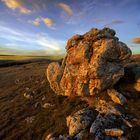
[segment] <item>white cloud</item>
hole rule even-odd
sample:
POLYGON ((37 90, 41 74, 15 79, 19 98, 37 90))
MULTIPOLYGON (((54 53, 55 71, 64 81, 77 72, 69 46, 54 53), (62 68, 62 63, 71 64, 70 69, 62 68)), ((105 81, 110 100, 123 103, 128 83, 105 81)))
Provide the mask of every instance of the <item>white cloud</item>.
POLYGON ((53 20, 49 18, 45 18, 41 17, 41 18, 45 25, 46 25, 50 28, 54 26, 54 24, 55 24, 53 20))
POLYGON ((73 11, 71 7, 69 7, 71 6, 65 3, 59 3, 58 6, 70 16, 74 15, 73 14, 73 11))
POLYGON ((2 3, 3 1, 5 5, 9 8, 13 10, 17 10, 15 9, 19 10, 20 13, 26 14, 30 14, 31 12, 31 10, 27 9, 24 5, 21 0, 2 0, 2 3))
POLYGON ((28 22, 31 23, 36 26, 39 26, 41 23, 42 22, 48 27, 52 29, 56 29, 54 28, 55 22, 50 18, 48 18, 44 17, 46 18, 42 17, 38 17, 34 20, 28 22))

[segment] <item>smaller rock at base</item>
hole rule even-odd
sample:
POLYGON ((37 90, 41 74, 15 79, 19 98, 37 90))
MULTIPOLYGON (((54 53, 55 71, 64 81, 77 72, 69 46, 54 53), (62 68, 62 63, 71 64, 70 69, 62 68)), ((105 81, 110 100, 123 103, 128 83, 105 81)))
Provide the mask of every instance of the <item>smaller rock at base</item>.
POLYGON ((113 128, 109 129, 105 129, 105 134, 109 136, 122 136, 124 132, 123 130, 116 128, 113 128))
POLYGON ((46 103, 41 106, 46 109, 46 108, 53 107, 54 107, 54 105, 49 103, 46 103))
POLYGON ((114 89, 108 89, 107 92, 109 96, 110 96, 113 101, 113 102, 123 105, 127 102, 126 98, 120 93, 118 92, 114 89))
POLYGON ((95 117, 96 117, 92 110, 88 108, 83 108, 85 109, 80 110, 72 115, 71 115, 66 118, 67 122, 67 125, 69 129, 69 134, 70 136, 74 136, 76 135, 81 131, 85 129, 91 125, 95 117))
POLYGON ((35 119, 35 116, 30 116, 32 117, 27 117, 25 120, 27 124, 31 124, 35 119))
POLYGON ((23 94, 26 99, 33 99, 33 96, 27 93, 25 93, 23 94))

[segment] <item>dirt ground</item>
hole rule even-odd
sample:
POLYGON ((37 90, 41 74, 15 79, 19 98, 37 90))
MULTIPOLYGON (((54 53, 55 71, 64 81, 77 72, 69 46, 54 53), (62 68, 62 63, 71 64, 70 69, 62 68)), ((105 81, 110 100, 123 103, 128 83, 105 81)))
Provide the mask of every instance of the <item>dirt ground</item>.
MULTIPOLYGON (((43 60, 39 61, 35 61, 28 63, 16 64, 15 62, 11 65, 1 65, 0 68, 0 140, 44 140, 45 136, 51 132, 57 132, 61 134, 66 134, 68 131, 66 125, 66 117, 77 110, 78 110, 88 105, 86 102, 77 97, 68 97, 56 96, 52 90, 50 89, 49 84, 45 75, 45 73, 47 66, 51 61, 47 60, 43 60), (31 96, 31 100, 24 97, 25 93, 31 96), (51 105, 43 109, 44 103, 48 103, 51 105)), ((140 118, 140 101, 130 101, 129 105, 131 105, 132 111, 134 115, 140 118)), ((140 127, 132 130, 130 139, 136 140, 136 135, 140 135, 140 127)), ((137 56, 137 61, 139 60, 137 56)))
POLYGON ((50 61, 44 60, 46 61, 42 61, 25 64, 19 65, 14 64, 14 65, 6 67, 6 66, 0 68, 0 140, 39 140, 44 139, 45 135, 51 132, 55 131, 59 133, 67 133, 66 121, 65 118, 72 112, 81 108, 86 104, 78 98, 68 98, 60 96, 56 96, 52 90, 50 89, 49 84, 46 78, 45 73, 46 68, 50 61), (25 93, 32 95, 33 99, 26 99, 24 96, 25 93), (44 103, 50 103, 52 106, 45 108, 42 107, 44 103))

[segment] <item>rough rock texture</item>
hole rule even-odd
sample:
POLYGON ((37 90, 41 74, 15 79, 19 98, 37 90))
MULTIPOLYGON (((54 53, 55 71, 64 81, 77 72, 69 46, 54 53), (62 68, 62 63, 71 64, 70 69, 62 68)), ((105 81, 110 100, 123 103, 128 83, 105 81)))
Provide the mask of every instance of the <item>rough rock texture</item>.
POLYGON ((117 107, 111 102, 107 102, 104 100, 99 100, 95 108, 96 108, 97 111, 101 114, 111 114, 120 115, 121 114, 121 110, 117 109, 117 107))
MULTIPOLYGON (((127 138, 125 132, 129 130, 130 130, 128 125, 125 122, 122 116, 123 114, 118 115, 109 113, 103 114, 105 113, 99 113, 96 118, 92 119, 93 118, 88 119, 90 116, 91 118, 90 114, 83 113, 82 117, 80 115, 76 115, 75 117, 75 114, 79 114, 79 112, 84 112, 81 110, 75 113, 71 118, 72 120, 71 124, 69 124, 68 129, 69 129, 69 133, 67 136, 59 135, 52 135, 52 134, 47 136, 46 140, 91 140, 95 139, 96 140, 127 140, 127 138), (83 118, 85 119, 80 121, 79 121, 82 118, 83 118), (76 123, 76 122, 78 119, 78 123, 76 123), (74 121, 75 118, 75 122, 74 121)), ((86 108, 82 110, 85 110, 86 112, 86 108)), ((68 119, 67 121, 69 122, 68 119)))
POLYGON ((83 108, 85 109, 80 110, 74 114, 70 116, 69 115, 66 119, 67 121, 67 125, 69 129, 69 135, 73 136, 74 135, 78 134, 80 131, 85 130, 90 126, 92 121, 95 119, 95 115, 94 115, 93 111, 88 108, 83 108))
MULTIPOLYGON (((120 124, 123 123, 123 122, 120 117, 112 114, 108 114, 102 115, 104 114, 99 114, 96 119, 93 123, 90 128, 90 133, 94 135, 95 139, 102 140, 106 139, 105 138, 109 133, 107 133, 105 132, 106 128, 108 131, 108 129, 112 130, 112 133, 116 133, 113 131, 114 127, 120 127, 120 124)), ((111 136, 111 132, 110 131, 110 136, 111 136)), ((119 135, 118 135, 116 136, 121 136, 119 135)))
POLYGON ((99 140, 127 140, 127 138, 125 132, 130 130, 133 126, 131 124, 132 116, 125 111, 121 105, 113 103, 112 101, 108 102, 107 102, 104 100, 100 100, 98 104, 94 106, 96 107, 95 108, 98 112, 95 113, 95 110, 92 109, 92 110, 87 107, 80 110, 71 115, 66 118, 68 130, 69 130, 68 136, 57 135, 48 135, 46 140, 94 140, 92 139, 99 140), (48 138, 52 138, 53 139, 48 139, 48 138))
POLYGON ((115 37, 115 31, 111 29, 107 28, 100 30, 93 28, 88 32, 83 35, 76 35, 69 39, 66 46, 67 53, 61 65, 60 64, 55 62, 50 64, 47 69, 47 77, 51 87, 56 93, 56 94, 60 95, 71 96, 69 95, 86 96, 93 95, 109 88, 112 88, 117 81, 124 75, 124 63, 130 59, 131 53, 130 49, 122 42, 119 41, 117 37, 115 37))
POLYGON ((107 92, 108 94, 114 102, 122 105, 126 103, 127 101, 125 97, 120 93, 118 92, 114 89, 108 89, 107 92))

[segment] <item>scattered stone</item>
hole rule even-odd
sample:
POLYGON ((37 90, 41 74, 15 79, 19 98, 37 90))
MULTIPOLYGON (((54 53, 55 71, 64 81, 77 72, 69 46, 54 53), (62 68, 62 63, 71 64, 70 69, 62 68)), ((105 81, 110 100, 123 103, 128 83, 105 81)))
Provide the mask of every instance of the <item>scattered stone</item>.
POLYGON ((115 37, 115 31, 111 29, 107 28, 100 30, 93 28, 88 32, 83 35, 76 35, 69 39, 66 46, 67 53, 61 65, 60 64, 56 62, 50 63, 47 69, 47 77, 51 87, 54 91, 56 94, 61 95, 68 96, 72 95, 77 96, 88 96, 97 94, 109 88, 112 88, 124 74, 124 65, 129 59, 131 55, 131 50, 123 43, 119 41, 117 37, 115 37))
POLYGON ((34 106, 36 108, 40 106, 40 103, 38 102, 36 102, 34 106))
POLYGON ((41 106, 46 109, 46 108, 53 107, 54 107, 54 104, 46 103, 41 106))
POLYGON ((31 124, 35 119, 35 116, 30 116, 32 117, 27 117, 25 120, 27 124, 31 124))
POLYGON ((113 128, 109 129, 105 129, 105 134, 111 136, 122 136, 124 132, 123 130, 116 128, 113 128))
POLYGON ((25 90, 28 91, 31 89, 28 87, 26 87, 25 90))
POLYGON ((24 93, 24 97, 27 99, 33 99, 33 96, 28 93, 24 93))
POLYGON ((85 109, 80 110, 72 115, 71 115, 66 118, 67 122, 67 125, 69 129, 69 135, 72 136, 76 135, 76 134, 80 133, 80 131, 84 130, 90 126, 93 121, 95 117, 95 116, 92 110, 88 108, 83 108, 85 109))
POLYGON ((107 92, 108 94, 114 102, 119 104, 124 105, 127 101, 125 97, 120 93, 118 92, 114 89, 108 89, 107 92))
POLYGON ((46 98, 44 95, 41 100, 44 101, 46 98))

